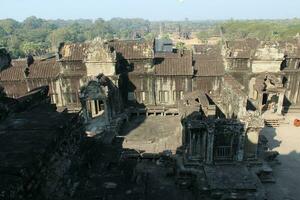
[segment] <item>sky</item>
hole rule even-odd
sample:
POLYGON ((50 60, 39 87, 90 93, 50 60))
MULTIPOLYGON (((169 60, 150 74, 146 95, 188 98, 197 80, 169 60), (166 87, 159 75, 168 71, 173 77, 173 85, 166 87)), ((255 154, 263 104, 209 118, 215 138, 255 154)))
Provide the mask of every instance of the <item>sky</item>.
POLYGON ((165 20, 183 20, 187 18, 190 20, 212 20, 235 19, 275 19, 300 18, 300 0, 0 0, 0 19, 11 18, 21 21, 30 16, 34 16, 46 19, 93 19, 102 18, 107 20, 115 17, 130 18, 142 18, 154 21, 165 20))

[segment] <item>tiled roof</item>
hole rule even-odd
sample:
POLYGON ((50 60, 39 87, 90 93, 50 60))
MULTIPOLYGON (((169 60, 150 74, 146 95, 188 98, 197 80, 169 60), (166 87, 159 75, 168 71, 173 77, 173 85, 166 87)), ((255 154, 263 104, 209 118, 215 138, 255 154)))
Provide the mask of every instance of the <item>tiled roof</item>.
POLYGON ((62 56, 61 60, 66 61, 82 61, 85 57, 85 52, 89 45, 90 44, 84 43, 75 43, 73 44, 65 44, 60 51, 60 53, 62 56))
POLYGON ((195 63, 194 67, 196 74, 196 76, 221 76, 225 73, 223 61, 219 59, 214 60, 207 60, 204 58, 198 55, 194 55, 194 59, 195 63))
POLYGON ((298 39, 288 39, 284 41, 260 41, 256 39, 247 39, 243 40, 226 41, 227 55, 228 58, 243 58, 264 59, 277 59, 275 58, 271 57, 272 53, 266 54, 270 56, 262 55, 262 53, 260 50, 264 49, 268 51, 268 49, 271 50, 277 49, 277 53, 286 55, 290 58, 300 58, 300 40, 298 39))
POLYGON ((195 54, 206 55, 211 55, 209 56, 218 55, 220 54, 220 48, 216 48, 220 46, 216 45, 212 45, 199 44, 197 44, 199 45, 194 45, 193 48, 195 54))
POLYGON ((279 42, 279 47, 284 50, 284 54, 288 56, 290 58, 300 58, 300 39, 290 39, 292 40, 280 41, 279 42))
MULTIPOLYGON (((56 78, 59 74, 60 70, 59 63, 57 63, 54 57, 53 59, 45 60, 36 60, 29 68, 30 72, 28 77, 29 79, 36 78, 56 78)), ((25 71, 27 61, 25 60, 13 60, 12 62, 12 66, 0 72, 0 81, 7 81, 24 80, 24 69, 25 71)))
POLYGON ((114 40, 109 42, 109 45, 114 48, 118 55, 124 58, 129 60, 132 59, 142 59, 153 58, 153 51, 154 47, 153 45, 153 41, 135 40, 114 40))
POLYGON ((224 75, 225 71, 224 68, 223 59, 221 53, 221 49, 219 46, 213 45, 195 45, 194 48, 195 53, 193 56, 194 63, 194 67, 196 74, 194 75, 199 76, 220 76, 224 75))
POLYGON ((240 83, 232 76, 228 74, 227 73, 224 77, 224 83, 225 87, 229 87, 238 94, 242 96, 246 96, 246 95, 243 90, 244 88, 244 86, 240 83))
POLYGON ((192 52, 188 50, 183 50, 185 51, 179 51, 176 53, 171 52, 169 53, 156 53, 155 56, 155 74, 158 75, 193 75, 192 60, 192 52))
POLYGON ((189 102, 191 103, 196 103, 206 107, 209 106, 209 102, 207 97, 205 93, 204 92, 199 90, 194 90, 196 91, 185 93, 184 96, 184 101, 189 100, 193 100, 191 101, 189 102))
POLYGON ((227 56, 229 57, 236 58, 251 58, 251 57, 255 52, 260 43, 260 41, 256 39, 244 39, 246 40, 242 40, 228 41, 227 40, 226 45, 229 51, 227 56))

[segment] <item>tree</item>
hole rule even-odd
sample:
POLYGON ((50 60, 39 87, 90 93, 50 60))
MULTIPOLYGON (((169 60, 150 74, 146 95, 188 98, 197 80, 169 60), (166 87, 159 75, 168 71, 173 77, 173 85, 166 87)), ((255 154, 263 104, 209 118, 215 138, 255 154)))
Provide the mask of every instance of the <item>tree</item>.
POLYGON ((207 43, 208 39, 209 39, 209 35, 208 31, 201 31, 196 34, 197 39, 201 41, 203 43, 207 43))
POLYGON ((168 34, 163 34, 161 37, 161 39, 170 40, 170 35, 168 34))
POLYGON ((176 48, 180 50, 186 50, 187 49, 185 45, 186 44, 182 42, 178 42, 177 44, 176 42, 176 48))
POLYGON ((16 29, 20 27, 20 26, 19 22, 16 21, 12 19, 3 19, 5 20, 0 20, 0 27, 8 34, 13 34, 13 33, 16 29))
POLYGON ((45 53, 44 47, 43 45, 39 43, 27 42, 23 42, 21 45, 20 49, 27 55, 31 54, 32 55, 41 55, 45 53))
POLYGON ((105 38, 112 37, 113 33, 112 29, 109 24, 105 21, 102 19, 101 18, 97 19, 94 23, 93 28, 91 31, 92 38, 100 37, 101 38, 105 38))
POLYGON ((1 38, 7 36, 7 34, 5 30, 1 27, 0 28, 0 36, 1 38))
POLYGON ((5 46, 3 47, 7 46, 7 41, 6 43, 7 38, 6 40, 7 36, 7 35, 5 31, 1 26, 0 28, 0 47, 1 47, 5 46))
POLYGON ((111 39, 115 38, 124 39, 131 39, 134 34, 137 33, 147 40, 153 40, 160 32, 160 26, 163 22, 165 34, 161 37, 164 39, 171 39, 169 34, 180 31, 187 32, 195 32, 198 39, 206 43, 209 37, 220 34, 220 26, 221 28, 223 37, 228 40, 250 38, 257 38, 263 40, 286 40, 294 37, 300 33, 300 19, 282 20, 239 20, 217 21, 182 21, 178 22, 174 21, 154 22, 138 18, 130 19, 114 18, 110 20, 106 21, 100 18, 94 21, 82 19, 76 20, 45 20, 33 16, 26 18, 23 22, 19 22, 12 19, 6 19, 0 20, 0 46, 3 46, 10 50, 13 58, 25 56, 27 52, 33 52, 40 54, 49 50, 53 52, 57 50, 57 47, 60 42, 83 42, 94 39, 96 37, 100 37, 104 39, 111 39))
POLYGON ((58 45, 62 42, 70 42, 68 41, 72 40, 72 36, 70 32, 65 28, 60 28, 56 30, 51 33, 48 38, 48 41, 50 41, 51 46, 53 50, 57 49, 58 45))
POLYGON ((24 28, 28 30, 32 29, 36 29, 42 27, 42 26, 44 22, 44 20, 34 17, 36 16, 33 16, 26 18, 23 22, 22 24, 24 28))
POLYGON ((151 33, 148 33, 144 36, 146 40, 151 41, 155 39, 156 37, 155 33, 149 32, 151 33))

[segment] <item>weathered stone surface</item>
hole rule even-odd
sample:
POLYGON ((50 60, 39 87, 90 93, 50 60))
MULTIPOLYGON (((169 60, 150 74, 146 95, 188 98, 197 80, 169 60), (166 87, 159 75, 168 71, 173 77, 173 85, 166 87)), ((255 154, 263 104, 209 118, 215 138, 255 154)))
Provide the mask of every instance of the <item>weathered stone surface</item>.
POLYGON ((0 157, 2 162, 0 164, 0 177, 1 183, 0 188, 1 194, 3 199, 34 199, 40 196, 47 196, 55 191, 53 187, 57 184, 67 170, 70 162, 67 155, 73 154, 76 150, 75 146, 77 146, 76 141, 80 141, 80 133, 76 132, 72 132, 72 115, 65 113, 60 113, 56 112, 55 107, 44 101, 42 97, 47 97, 47 93, 43 93, 44 89, 38 89, 31 92, 26 96, 23 97, 16 103, 26 107, 20 110, 17 110, 0 123, 0 157), (47 184, 47 180, 52 172, 55 178, 47 184))
POLYGON ((133 149, 137 150, 141 152, 150 153, 160 153, 166 150, 170 150, 175 153, 177 148, 182 145, 182 139, 180 119, 178 116, 153 116, 145 117, 142 116, 138 117, 134 117, 133 119, 126 123, 124 129, 120 132, 124 137, 123 148, 129 149, 133 149))

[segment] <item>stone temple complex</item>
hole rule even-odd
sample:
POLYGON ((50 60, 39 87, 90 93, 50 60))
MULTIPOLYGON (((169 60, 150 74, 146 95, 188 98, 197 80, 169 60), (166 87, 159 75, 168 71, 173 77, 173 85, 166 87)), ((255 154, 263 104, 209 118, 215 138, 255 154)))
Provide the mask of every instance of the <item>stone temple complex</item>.
POLYGON ((152 41, 138 40, 117 40, 105 41, 98 39, 90 42, 71 44, 61 43, 54 56, 36 58, 30 55, 25 59, 12 60, 5 49, 0 49, 0 200, 21 199, 174 199, 267 200, 264 183, 274 181, 271 164, 278 154, 267 147, 268 140, 261 133, 265 126, 275 127, 280 125, 287 113, 300 113, 300 41, 276 42, 267 42, 253 39, 225 41, 217 45, 194 45, 192 49, 174 49, 169 41, 158 39, 152 41))

